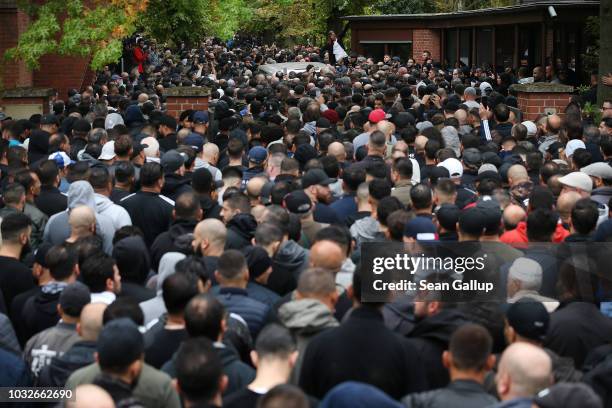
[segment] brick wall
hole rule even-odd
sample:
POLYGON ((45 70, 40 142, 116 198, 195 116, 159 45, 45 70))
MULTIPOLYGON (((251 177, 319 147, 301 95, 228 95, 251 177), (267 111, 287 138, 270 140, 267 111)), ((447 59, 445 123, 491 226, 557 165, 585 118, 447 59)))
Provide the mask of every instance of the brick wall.
MULTIPOLYGON (((27 26, 29 19, 27 15, 16 8, 12 2, 3 0, 0 4, 0 58, 4 58, 4 53, 9 49, 17 45, 17 41, 20 34, 24 31, 27 26)), ((0 69, 0 74, 4 88, 12 88, 18 86, 32 86, 32 72, 28 70, 23 62, 19 61, 15 61, 3 62, 0 69)))
POLYGON ((182 112, 189 109, 198 110, 207 110, 210 92, 208 88, 198 87, 178 87, 176 88, 170 88, 165 90, 167 113, 178 120, 181 113, 182 112))
MULTIPOLYGON (((59 98, 66 99, 68 90, 72 88, 79 90, 85 85, 90 85, 85 81, 89 71, 89 59, 76 57, 72 56, 66 57, 55 55, 46 55, 40 59, 40 70, 34 71, 34 77, 33 86, 56 89, 59 93, 59 98)), ((88 79, 93 80, 93 76, 90 74, 88 79)))
POLYGON ((562 114, 565 108, 570 101, 573 87, 564 85, 541 83, 533 84, 513 85, 513 87, 517 92, 518 108, 524 113, 524 120, 535 120, 539 115, 551 113, 562 114))
POLYGON ((440 29, 413 29, 413 56, 420 64, 422 52, 426 50, 430 51, 434 61, 440 61, 440 52, 441 44, 440 29))

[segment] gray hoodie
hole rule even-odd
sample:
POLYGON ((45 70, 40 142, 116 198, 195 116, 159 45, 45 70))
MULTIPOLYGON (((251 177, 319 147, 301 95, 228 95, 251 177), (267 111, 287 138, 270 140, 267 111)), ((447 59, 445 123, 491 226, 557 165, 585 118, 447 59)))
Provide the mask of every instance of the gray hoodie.
POLYGON ((110 218, 113 224, 115 231, 125 226, 131 226, 132 224, 129 214, 125 208, 114 203, 107 197, 103 195, 95 193, 95 197, 96 210, 98 214, 104 215, 110 218))
POLYGON ((100 236, 103 240, 104 251, 111 256, 113 245, 112 241, 115 233, 115 229, 112 220, 107 216, 97 212, 94 192, 92 187, 87 181, 79 180, 70 185, 67 196, 67 202, 68 206, 67 210, 53 215, 46 224, 43 237, 43 241, 54 245, 62 244, 70 235, 69 214, 70 210, 80 206, 89 206, 96 214, 96 234, 100 236))
POLYGON ((278 312, 278 317, 281 323, 286 327, 296 336, 298 349, 298 359, 292 373, 292 383, 297 384, 299 380, 299 374, 305 349, 312 338, 323 331, 327 329, 335 327, 339 325, 332 312, 326 305, 315 299, 301 299, 288 302, 281 306, 278 312))
POLYGON ((305 249, 294 241, 292 240, 288 240, 283 242, 273 259, 273 265, 277 270, 286 271, 292 273, 297 283, 300 274, 308 265, 309 255, 309 251, 305 249))
POLYGON ((164 280, 175 272, 175 267, 177 263, 187 257, 183 254, 178 252, 168 252, 161 258, 159 266, 156 284, 157 286, 157 293, 156 297, 140 303, 139 305, 143 312, 144 316, 144 326, 148 329, 156 323, 159 317, 167 311, 162 296, 162 287, 164 280))
POLYGON ((376 240, 382 238, 384 239, 384 235, 380 232, 380 223, 374 218, 369 216, 356 221, 351 227, 350 231, 352 238, 356 240, 357 246, 359 246, 365 242, 371 242, 376 240))

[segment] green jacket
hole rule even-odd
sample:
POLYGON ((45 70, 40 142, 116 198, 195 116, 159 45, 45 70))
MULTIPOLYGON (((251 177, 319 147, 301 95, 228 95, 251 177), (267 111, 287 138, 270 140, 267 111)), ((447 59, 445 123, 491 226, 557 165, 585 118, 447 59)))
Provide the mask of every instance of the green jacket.
MULTIPOLYGON (((143 367, 137 385, 133 391, 133 396, 144 404, 148 408, 182 408, 178 394, 172 386, 170 377, 166 374, 143 362, 143 367)), ((96 376, 101 373, 100 367, 97 363, 93 363, 76 371, 69 376, 65 387, 73 390, 80 384, 91 384, 96 376)))

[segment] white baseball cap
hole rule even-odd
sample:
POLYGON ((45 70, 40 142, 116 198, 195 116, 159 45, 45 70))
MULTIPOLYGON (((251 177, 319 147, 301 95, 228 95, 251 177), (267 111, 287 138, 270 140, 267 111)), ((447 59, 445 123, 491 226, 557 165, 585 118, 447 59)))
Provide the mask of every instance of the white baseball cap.
POLYGON ((528 136, 532 136, 536 135, 537 131, 537 125, 532 121, 523 121, 521 124, 525 126, 527 129, 528 136))
POLYGON ((114 141, 109 141, 103 145, 101 153, 99 157, 97 158, 100 160, 112 160, 116 155, 115 151, 114 150, 114 141))
POLYGON ((564 185, 578 189, 587 192, 591 192, 593 187, 591 178, 586 174, 582 172, 573 172, 559 178, 559 182, 564 185))
POLYGON ((458 178, 462 177, 463 173, 463 165, 458 159, 454 158, 448 158, 442 162, 437 165, 438 166, 446 168, 449 172, 451 178, 458 178))
POLYGON ((580 149, 578 148, 586 149, 586 147, 583 141, 578 139, 569 140, 565 148, 565 156, 570 157, 574 154, 575 150, 580 149))

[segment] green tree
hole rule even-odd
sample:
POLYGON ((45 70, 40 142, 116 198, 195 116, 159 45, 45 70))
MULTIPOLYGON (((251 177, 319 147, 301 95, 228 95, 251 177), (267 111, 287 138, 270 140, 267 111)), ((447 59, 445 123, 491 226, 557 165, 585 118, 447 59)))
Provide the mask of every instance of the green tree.
POLYGON ((601 105, 604 100, 612 99, 612 86, 603 83, 602 76, 612 74, 612 24, 609 23, 612 18, 612 0, 601 0, 600 5, 600 19, 599 64, 598 70, 599 74, 598 99, 598 103, 601 105), (604 21, 608 21, 608 23, 603 23, 604 21))
POLYGON ((379 0, 372 5, 368 10, 372 12, 372 14, 414 14, 431 13, 436 12, 436 7, 434 1, 430 0, 379 0))

